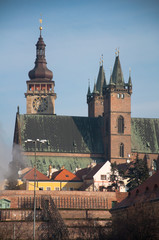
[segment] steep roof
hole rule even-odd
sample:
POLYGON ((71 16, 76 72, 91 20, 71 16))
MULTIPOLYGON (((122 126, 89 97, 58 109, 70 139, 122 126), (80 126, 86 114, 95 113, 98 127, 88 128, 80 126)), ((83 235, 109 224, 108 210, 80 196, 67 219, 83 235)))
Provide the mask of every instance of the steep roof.
POLYGON ((143 183, 139 186, 131 191, 128 196, 127 198, 126 198, 118 204, 112 209, 112 211, 115 210, 122 208, 125 208, 133 205, 139 202, 143 202, 151 200, 158 200, 159 202, 159 172, 158 170, 155 174, 150 177, 143 183))
POLYGON ((122 71, 120 61, 119 56, 116 56, 115 62, 112 75, 112 81, 116 86, 118 88, 123 88, 125 84, 124 85, 124 80, 122 71))
MULTIPOLYGON (((78 153, 104 153, 103 146, 101 126, 103 125, 103 119, 101 118, 76 117, 67 116, 45 115, 25 114, 23 115, 18 115, 19 121, 19 129, 14 134, 20 134, 21 144, 25 152, 26 151, 34 151, 34 143, 25 143, 25 139, 47 139, 49 142, 49 147, 47 144, 43 144, 37 143, 37 151, 47 152, 78 153)), ((18 139, 15 136, 14 139, 18 139)))
POLYGON ((86 167, 88 168, 84 168, 77 170, 76 175, 77 176, 81 179, 82 179, 87 176, 87 174, 91 171, 91 167, 86 167))
MULTIPOLYGON (((50 145, 37 143, 37 151, 46 152, 73 153, 90 153, 103 154, 104 152, 102 131, 103 125, 103 117, 96 118, 82 117, 61 116, 51 115, 44 115, 26 114, 22 115, 17 114, 16 124, 14 138, 15 143, 19 144, 19 140, 25 152, 26 151, 34 151, 34 147, 33 143, 25 143, 25 139, 47 139, 50 145)), ((132 152, 147 153, 159 153, 159 119, 143 118, 131 118, 131 144, 132 152)))
POLYGON ((159 119, 143 118, 132 118, 131 121, 131 133, 132 151, 134 152, 153 153, 159 153, 159 119))
POLYGON ((77 176, 66 169, 62 169, 58 171, 57 171, 52 174, 52 180, 57 181, 80 181, 80 178, 78 177, 77 176))
MULTIPOLYGON (((35 169, 34 171, 35 168, 32 169, 25 174, 24 173, 23 179, 28 180, 33 180, 34 182, 34 173, 35 169)), ((41 180, 49 181, 49 178, 45 175, 40 172, 36 169, 36 180, 40 181, 41 180)))
POLYGON ((96 91, 99 92, 100 95, 103 95, 103 86, 107 85, 106 84, 105 72, 104 71, 103 65, 101 65, 99 69, 99 70, 96 86, 96 91))
POLYGON ((100 164, 96 164, 87 175, 85 179, 88 180, 89 179, 93 179, 93 177, 99 170, 104 164, 105 163, 98 163, 100 164))

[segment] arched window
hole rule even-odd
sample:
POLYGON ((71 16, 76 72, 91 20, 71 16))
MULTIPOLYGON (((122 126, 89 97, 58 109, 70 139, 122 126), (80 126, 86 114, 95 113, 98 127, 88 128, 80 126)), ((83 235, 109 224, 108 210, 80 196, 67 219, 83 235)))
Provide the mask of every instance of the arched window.
POLYGON ((124 157, 124 144, 122 142, 120 145, 120 157, 124 157))
POLYGON ((121 116, 119 116, 118 121, 118 133, 124 133, 124 118, 121 116))

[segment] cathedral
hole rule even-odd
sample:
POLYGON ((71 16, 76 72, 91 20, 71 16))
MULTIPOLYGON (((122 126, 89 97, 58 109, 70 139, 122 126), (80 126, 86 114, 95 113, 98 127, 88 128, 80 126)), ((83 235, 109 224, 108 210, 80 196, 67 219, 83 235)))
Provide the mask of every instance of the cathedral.
POLYGON ((26 102, 26 114, 20 114, 19 109, 17 111, 15 124, 13 148, 13 163, 19 168, 25 166, 32 166, 36 163, 38 170, 46 174, 49 165, 58 168, 63 166, 68 170, 73 171, 77 168, 82 168, 86 167, 93 162, 99 163, 109 161, 119 164, 126 164, 134 160, 136 156, 147 161, 149 169, 155 169, 158 167, 159 155, 159 119, 145 118, 131 118, 131 104, 132 86, 131 73, 129 73, 129 79, 125 83, 122 71, 119 55, 119 53, 116 53, 115 61, 112 73, 109 82, 106 79, 102 60, 100 66, 97 81, 95 82, 93 92, 88 85, 87 99, 88 109, 88 117, 79 117, 56 115, 55 108, 55 101, 57 97, 55 90, 55 84, 52 71, 47 68, 47 64, 45 56, 45 44, 42 35, 42 27, 40 27, 40 35, 36 45, 36 55, 35 66, 28 74, 29 78, 26 82, 27 86, 25 94, 26 102), (16 153, 17 145, 21 153, 21 159, 19 160, 16 153))

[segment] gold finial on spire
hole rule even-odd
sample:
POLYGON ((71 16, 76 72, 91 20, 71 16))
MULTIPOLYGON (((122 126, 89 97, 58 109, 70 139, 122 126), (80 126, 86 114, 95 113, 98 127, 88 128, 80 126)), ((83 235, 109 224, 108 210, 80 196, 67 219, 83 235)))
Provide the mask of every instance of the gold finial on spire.
POLYGON ((42 25, 42 15, 40 15, 41 17, 39 20, 40 24, 40 28, 39 26, 40 31, 40 35, 41 35, 42 25))
POLYGON ((101 59, 100 57, 99 66, 101 66, 101 59))
POLYGON ((103 53, 101 56, 102 62, 102 66, 103 64, 103 53))
POLYGON ((119 52, 119 47, 115 49, 115 55, 118 56, 119 56, 120 50, 119 52))

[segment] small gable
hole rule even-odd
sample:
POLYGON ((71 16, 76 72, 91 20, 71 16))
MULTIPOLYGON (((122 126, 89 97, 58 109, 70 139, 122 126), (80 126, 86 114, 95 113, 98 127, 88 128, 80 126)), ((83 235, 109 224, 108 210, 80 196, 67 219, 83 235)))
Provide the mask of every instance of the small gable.
POLYGON ((62 170, 53 173, 52 178, 53 180, 58 181, 80 181, 80 180, 77 176, 66 169, 60 169, 62 170))

